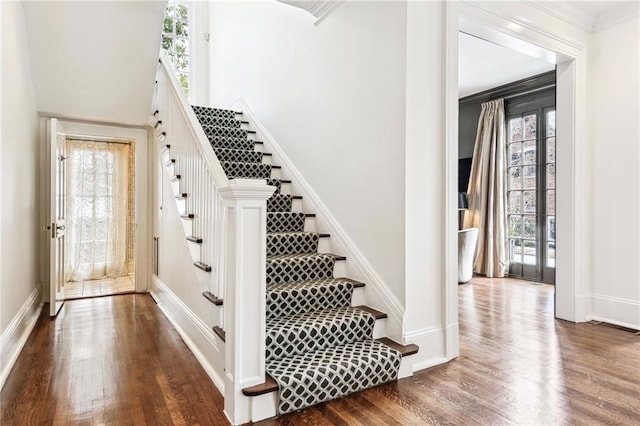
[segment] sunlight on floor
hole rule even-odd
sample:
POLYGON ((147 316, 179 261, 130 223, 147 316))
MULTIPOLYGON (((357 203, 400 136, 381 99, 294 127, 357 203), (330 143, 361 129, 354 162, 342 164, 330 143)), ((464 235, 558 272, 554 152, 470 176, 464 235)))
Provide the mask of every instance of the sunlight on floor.
POLYGON ((105 296, 109 295, 134 292, 135 288, 134 284, 135 280, 134 275, 129 275, 121 277, 82 281, 72 281, 65 284, 65 300, 75 299, 89 297, 105 296))

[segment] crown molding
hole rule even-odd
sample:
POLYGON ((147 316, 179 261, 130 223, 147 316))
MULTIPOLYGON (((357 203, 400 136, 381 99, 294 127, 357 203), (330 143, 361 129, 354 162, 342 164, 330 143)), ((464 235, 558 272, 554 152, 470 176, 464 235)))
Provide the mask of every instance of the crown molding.
POLYGON ((638 18, 640 15, 640 5, 636 2, 629 2, 628 4, 614 9, 597 17, 594 23, 593 31, 598 31, 606 29, 631 19, 638 18))
POLYGON ((277 0, 283 3, 306 10, 309 13, 316 18, 314 25, 317 26, 327 17, 341 5, 343 4, 345 0, 318 0, 314 1, 302 0, 277 0))

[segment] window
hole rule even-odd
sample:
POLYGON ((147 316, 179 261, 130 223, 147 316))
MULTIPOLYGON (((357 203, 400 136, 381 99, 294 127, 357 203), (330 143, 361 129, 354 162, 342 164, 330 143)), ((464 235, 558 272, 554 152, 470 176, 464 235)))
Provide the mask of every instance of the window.
POLYGON ((511 99, 505 105, 507 120, 507 178, 508 204, 507 209, 509 232, 509 250, 510 262, 509 275, 542 282, 553 283, 555 279, 555 131, 555 92, 552 90, 511 99))
POLYGON ((189 96, 190 80, 190 44, 189 37, 190 33, 189 22, 189 8, 186 4, 170 0, 166 9, 162 37, 162 49, 172 63, 176 76, 186 95, 189 96))

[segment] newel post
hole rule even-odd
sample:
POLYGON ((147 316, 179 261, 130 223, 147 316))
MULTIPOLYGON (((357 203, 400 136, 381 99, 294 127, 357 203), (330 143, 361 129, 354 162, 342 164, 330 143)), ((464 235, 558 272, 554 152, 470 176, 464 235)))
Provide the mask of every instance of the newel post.
POLYGON ((230 186, 219 189, 226 206, 227 216, 225 255, 225 294, 224 298, 225 334, 225 380, 224 411, 232 424, 241 424, 251 421, 251 405, 248 397, 242 394, 243 388, 263 383, 265 376, 266 264, 266 201, 274 192, 274 187, 266 185, 265 181, 236 179, 230 182, 230 186))

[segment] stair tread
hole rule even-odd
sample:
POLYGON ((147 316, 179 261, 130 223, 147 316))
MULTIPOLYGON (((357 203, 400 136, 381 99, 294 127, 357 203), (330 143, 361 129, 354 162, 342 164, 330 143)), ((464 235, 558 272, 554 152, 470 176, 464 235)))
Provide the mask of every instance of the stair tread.
POLYGON ((245 396, 257 396, 277 391, 279 387, 276 381, 267 373, 265 376, 265 382, 260 384, 244 388, 242 391, 245 396))
POLYGON ((371 314, 377 319, 384 319, 388 317, 389 316, 385 313, 365 305, 359 305, 354 308, 359 309, 365 311, 371 314))
POLYGON ((208 300, 214 304, 214 305, 219 306, 223 305, 223 299, 217 297, 209 291, 204 291, 206 292, 202 292, 202 295, 208 300))
POLYGON ((399 352, 383 343, 371 339, 367 339, 338 346, 266 362, 266 370, 278 383, 280 390, 278 414, 283 414, 376 386, 396 379, 401 361, 401 356, 399 352))
POLYGON ((328 233, 322 233, 307 231, 284 231, 282 232, 268 232, 267 235, 270 236, 292 236, 296 235, 315 234, 322 238, 324 238, 332 236, 328 233))
POLYGON ((212 328, 215 334, 219 336, 222 341, 225 342, 226 340, 226 333, 223 329, 218 326, 213 326, 212 328))
POLYGON ((350 306, 345 306, 323 310, 298 313, 286 316, 268 319, 266 323, 266 362, 325 349, 363 340, 372 337, 376 320, 375 316, 365 310, 360 309, 350 306))
POLYGON ((306 253, 302 254, 289 254, 281 255, 267 256, 267 260, 285 260, 294 259, 311 258, 330 257, 336 260, 346 260, 346 257, 344 256, 331 253, 306 253))
POLYGON ((403 345, 392 340, 386 337, 375 339, 377 341, 395 349, 400 352, 403 357, 412 355, 418 353, 419 349, 419 346, 414 344, 403 345))
POLYGON ((212 269, 211 266, 199 261, 197 261, 193 263, 196 267, 206 272, 211 272, 212 269))
POLYGON ((289 282, 281 283, 277 283, 267 286, 267 294, 271 291, 277 291, 282 289, 287 288, 303 287, 311 285, 332 284, 343 282, 347 282, 352 284, 354 288, 365 287, 365 283, 346 277, 334 277, 330 278, 322 278, 309 280, 289 282))

